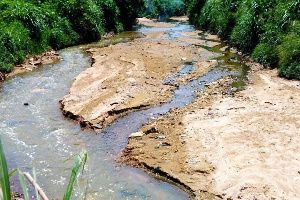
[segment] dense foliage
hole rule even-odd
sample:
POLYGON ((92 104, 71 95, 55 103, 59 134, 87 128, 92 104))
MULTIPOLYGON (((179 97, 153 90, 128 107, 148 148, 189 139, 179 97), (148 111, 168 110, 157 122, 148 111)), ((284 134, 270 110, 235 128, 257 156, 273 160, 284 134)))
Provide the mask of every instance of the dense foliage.
POLYGON ((279 67, 279 75, 291 79, 300 79, 300 24, 299 20, 300 16, 300 4, 299 0, 186 0, 185 2, 188 6, 188 13, 191 23, 202 29, 209 30, 217 34, 224 39, 228 40, 234 45, 245 52, 251 54, 254 60, 272 68, 279 67))
POLYGON ((184 2, 181 0, 152 0, 152 9, 150 15, 152 17, 157 17, 158 15, 164 18, 166 18, 172 16, 177 16, 184 15, 186 11, 186 8, 184 2))
POLYGON ((5 72, 10 72, 15 64, 19 64, 29 55, 37 54, 49 48, 60 49, 72 45, 99 40, 104 32, 117 32, 130 29, 134 24, 139 13, 143 12, 145 5, 144 0, 52 0, 0 0, 0 71, 5 72))

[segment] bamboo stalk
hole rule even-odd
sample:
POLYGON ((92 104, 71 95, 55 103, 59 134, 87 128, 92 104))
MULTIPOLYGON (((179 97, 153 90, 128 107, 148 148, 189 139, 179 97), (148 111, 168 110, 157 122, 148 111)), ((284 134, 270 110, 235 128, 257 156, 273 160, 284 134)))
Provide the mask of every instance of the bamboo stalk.
POLYGON ((37 190, 39 194, 43 200, 49 200, 48 198, 40 187, 34 180, 28 172, 25 172, 23 173, 24 175, 28 180, 37 190))

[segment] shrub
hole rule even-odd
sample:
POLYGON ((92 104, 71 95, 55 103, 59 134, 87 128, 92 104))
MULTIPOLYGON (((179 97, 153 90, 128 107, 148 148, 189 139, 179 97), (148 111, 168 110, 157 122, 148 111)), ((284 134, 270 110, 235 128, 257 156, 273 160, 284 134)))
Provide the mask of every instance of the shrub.
POLYGON ((261 63, 261 64, 270 66, 271 68, 275 68, 277 65, 278 61, 278 57, 276 49, 277 48, 269 44, 263 43, 259 43, 261 44, 257 45, 252 54, 253 59, 257 62, 261 63))
POLYGON ((279 71, 279 75, 291 79, 299 79, 300 81, 300 37, 294 33, 290 33, 290 34, 283 36, 283 40, 282 44, 278 47, 279 61, 280 70, 279 71))
POLYGON ((189 3, 188 12, 191 23, 203 29, 211 31, 226 39, 230 37, 230 42, 237 47, 247 53, 251 53, 255 60, 265 65, 273 67, 280 67, 279 74, 288 78, 295 78, 299 79, 299 46, 300 24, 299 26, 300 12, 300 4, 299 0, 230 0, 223 1, 219 0, 185 0, 186 3, 189 3))
POLYGON ((236 14, 240 17, 237 18, 237 25, 235 26, 231 35, 231 42, 239 48, 247 52, 251 52, 258 42, 258 36, 257 23, 256 18, 257 20, 256 14, 258 7, 258 6, 255 2, 251 2, 251 0, 247 0, 249 1, 244 1, 240 7, 238 13, 236 14))
POLYGON ((185 9, 184 3, 180 0, 153 0, 152 3, 152 16, 154 16, 158 15, 168 17, 178 15, 183 15, 185 12, 184 7, 185 9))
POLYGON ((13 65, 16 64, 20 64, 25 58, 28 51, 32 51, 32 49, 30 49, 31 43, 30 36, 29 38, 30 32, 30 31, 24 27, 22 23, 18 22, 13 22, 9 24, 5 23, 0 24, 0 34, 1 32, 0 39, 0 71, 5 72, 9 72, 13 69, 13 65))
POLYGON ((102 11, 99 6, 98 6, 91 0, 67 0, 63 1, 57 1, 57 9, 60 15, 64 16, 70 21, 72 29, 80 36, 80 43, 92 42, 100 39, 103 32, 102 23, 102 11))
POLYGON ((92 42, 100 39, 104 31, 108 32, 112 31, 117 32, 122 31, 124 26, 128 31, 134 24, 137 16, 145 7, 144 0, 67 0, 63 1, 59 0, 1 0, 0 5, 0 71, 8 73, 13 69, 13 65, 21 63, 28 55, 38 54, 49 48, 59 49, 76 44, 92 42))
POLYGON ((205 4, 206 0, 193 0, 190 2, 186 1, 186 4, 189 3, 191 4, 188 6, 188 15, 190 23, 196 25, 197 27, 201 27, 199 26, 204 24, 200 24, 199 17, 200 19, 200 12, 202 8, 205 4))
POLYGON ((118 7, 120 11, 120 20, 124 27, 124 30, 131 30, 133 25, 137 24, 136 23, 136 18, 140 15, 145 11, 145 1, 143 0, 115 0, 116 4, 118 7))
POLYGON ((94 0, 99 7, 101 7, 103 14, 104 19, 102 20, 104 21, 103 23, 105 30, 105 31, 110 32, 108 31, 120 32, 124 29, 119 17, 120 17, 120 11, 115 1, 113 0, 94 0))

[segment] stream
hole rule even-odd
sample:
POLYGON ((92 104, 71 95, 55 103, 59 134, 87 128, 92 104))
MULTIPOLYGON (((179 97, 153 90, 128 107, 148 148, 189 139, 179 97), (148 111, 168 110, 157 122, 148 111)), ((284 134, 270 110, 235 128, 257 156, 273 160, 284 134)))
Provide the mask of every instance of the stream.
MULTIPOLYGON (((194 100, 195 91, 203 91, 206 84, 213 82, 223 77, 231 76, 235 79, 231 89, 242 90, 247 80, 248 69, 240 56, 229 51, 230 47, 223 51, 219 50, 227 45, 221 42, 217 47, 202 47, 219 54, 215 59, 219 60, 219 64, 204 76, 192 81, 185 85, 180 85, 174 93, 174 98, 168 103, 145 110, 134 112, 118 120, 99 134, 89 130, 82 130, 76 122, 67 119, 61 114, 59 100, 68 93, 74 79, 79 73, 90 67, 89 57, 84 50, 93 47, 101 47, 122 42, 131 41, 142 36, 140 31, 159 31, 166 30, 171 31, 167 38, 172 40, 179 36, 179 32, 194 31, 193 27, 185 23, 173 22, 177 26, 168 28, 158 28, 140 27, 134 32, 124 32, 114 38, 86 45, 77 46, 61 50, 62 61, 53 65, 44 66, 29 74, 15 77, 3 83, 0 92, 0 131, 10 171, 18 167, 21 170, 31 172, 34 166, 37 176, 37 181, 49 198, 62 198, 76 157, 83 148, 88 151, 87 173, 75 185, 74 199, 80 199, 84 194, 89 199, 188 199, 189 195, 175 186, 152 177, 146 173, 137 169, 117 163, 114 160, 126 146, 129 133, 138 131, 140 127, 151 119, 160 117, 162 113, 167 113, 173 107, 182 107, 194 100), (88 182, 87 191, 84 185, 88 182), (24 106, 25 101, 30 106, 24 106)), ((172 82, 182 75, 190 72, 193 68, 193 63, 186 63, 179 72, 164 81, 172 82)), ((18 178, 15 174, 12 178, 14 183, 18 178)), ((12 190, 20 190, 15 185, 12 190)))

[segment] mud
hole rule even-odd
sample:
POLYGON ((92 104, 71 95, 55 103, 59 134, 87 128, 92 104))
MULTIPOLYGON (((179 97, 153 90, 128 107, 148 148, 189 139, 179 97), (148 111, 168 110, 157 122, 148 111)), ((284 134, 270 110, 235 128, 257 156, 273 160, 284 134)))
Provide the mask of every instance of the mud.
POLYGON ((36 69, 43 65, 48 65, 56 63, 60 61, 61 59, 61 58, 58 53, 54 50, 47 50, 41 54, 33 56, 32 56, 27 59, 21 64, 14 67, 13 71, 5 75, 5 78, 9 78, 14 77, 17 75, 27 74, 27 73, 31 72, 36 69))

